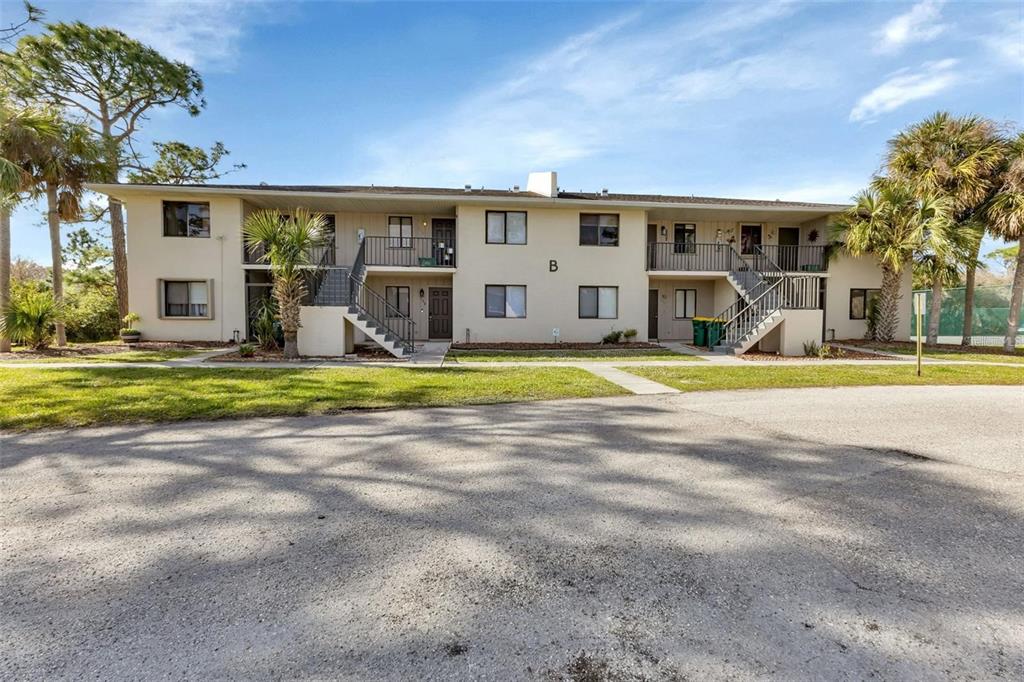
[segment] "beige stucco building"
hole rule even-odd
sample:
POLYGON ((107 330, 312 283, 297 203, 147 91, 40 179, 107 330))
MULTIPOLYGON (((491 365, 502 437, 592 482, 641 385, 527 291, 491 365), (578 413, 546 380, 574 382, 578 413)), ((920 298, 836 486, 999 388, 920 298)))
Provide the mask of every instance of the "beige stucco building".
MULTIPOLYGON (((127 213, 130 308, 140 315, 144 337, 163 340, 234 340, 248 337, 250 317, 271 288, 268 268, 245 250, 240 230, 247 214, 270 207, 287 214, 304 207, 328 217, 330 244, 314 253, 299 343, 304 354, 339 355, 361 342, 374 341, 398 355, 409 354, 418 340, 451 339, 457 342, 596 342, 612 330, 636 329, 638 340, 693 340, 695 316, 722 320, 721 350, 741 352, 754 348, 802 355, 804 343, 864 337, 870 300, 880 287, 881 272, 872 259, 847 256, 831 240, 829 222, 842 205, 679 196, 565 192, 558 189, 556 173, 531 173, 526 187, 503 190, 356 186, 181 185, 97 185, 92 188, 124 201, 127 213)), ((910 300, 909 272, 904 283, 904 300, 910 300)))

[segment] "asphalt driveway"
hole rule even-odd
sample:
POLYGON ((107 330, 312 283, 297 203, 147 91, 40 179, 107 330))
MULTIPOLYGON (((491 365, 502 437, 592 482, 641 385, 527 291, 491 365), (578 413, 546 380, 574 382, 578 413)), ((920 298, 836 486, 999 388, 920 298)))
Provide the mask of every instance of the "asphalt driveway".
POLYGON ((296 418, 148 426, 0 436, 0 675, 3 679, 76 678, 622 679, 745 678, 1022 678, 1024 667, 1024 388, 958 387, 812 389, 689 394, 296 418))

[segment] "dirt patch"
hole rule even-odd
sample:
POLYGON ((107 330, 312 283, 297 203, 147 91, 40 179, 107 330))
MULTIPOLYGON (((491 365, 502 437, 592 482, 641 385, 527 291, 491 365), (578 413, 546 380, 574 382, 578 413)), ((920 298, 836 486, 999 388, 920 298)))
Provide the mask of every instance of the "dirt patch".
POLYGON ((190 342, 186 341, 177 342, 163 341, 144 341, 131 345, 119 343, 75 343, 63 348, 53 347, 36 351, 21 349, 9 354, 2 354, 4 359, 16 359, 33 360, 58 358, 65 359, 72 359, 136 351, 191 350, 204 350, 228 347, 234 344, 203 341, 190 342))
POLYGON ((605 350, 614 349, 618 350, 643 349, 659 349, 663 347, 656 343, 640 342, 607 344, 599 343, 456 343, 451 346, 451 350, 522 351, 547 350, 605 350))

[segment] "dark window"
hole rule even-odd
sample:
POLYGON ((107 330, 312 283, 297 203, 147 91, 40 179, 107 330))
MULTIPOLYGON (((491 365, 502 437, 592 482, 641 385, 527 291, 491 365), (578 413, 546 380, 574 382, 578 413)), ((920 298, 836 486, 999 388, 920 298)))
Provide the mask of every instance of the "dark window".
POLYGON ((512 244, 521 245, 527 243, 527 212, 499 211, 486 211, 486 243, 493 244, 512 244))
POLYGON ((410 288, 407 286, 388 286, 385 288, 386 300, 389 306, 388 315, 393 317, 393 311, 397 310, 399 314, 408 317, 410 314, 410 288))
POLYGON ((619 246, 619 216, 615 214, 580 214, 580 232, 579 245, 619 246))
POLYGON ((579 319, 617 319, 618 297, 618 287, 611 286, 607 287, 581 286, 579 290, 579 319))
POLYGON ((868 311, 876 299, 879 293, 880 289, 850 289, 850 296, 849 315, 850 319, 859 320, 866 319, 868 311))
POLYGON ((693 224, 675 224, 674 229, 674 253, 695 253, 696 237, 696 226, 693 224))
POLYGON ((205 318, 209 317, 209 287, 207 281, 164 281, 163 286, 163 313, 165 317, 205 318))
POLYGON ((405 217, 391 216, 388 222, 388 248, 412 248, 412 217, 405 217))
POLYGON ((694 289, 675 289, 674 316, 677 319, 691 319, 695 317, 696 301, 696 295, 697 291, 694 289))
POLYGON ((206 238, 210 237, 210 212, 209 203, 170 202, 166 200, 163 204, 164 223, 163 232, 164 236, 175 237, 193 237, 206 238))
POLYGON ((485 317, 526 318, 526 287, 518 285, 485 285, 485 317))

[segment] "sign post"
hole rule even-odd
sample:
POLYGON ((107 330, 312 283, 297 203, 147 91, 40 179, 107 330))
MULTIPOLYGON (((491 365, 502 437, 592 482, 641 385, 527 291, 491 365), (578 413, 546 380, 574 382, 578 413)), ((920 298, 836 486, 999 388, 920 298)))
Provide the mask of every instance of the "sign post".
POLYGON ((916 321, 916 345, 917 367, 917 376, 921 376, 922 362, 922 322, 925 294, 923 293, 916 293, 914 297, 916 321))

